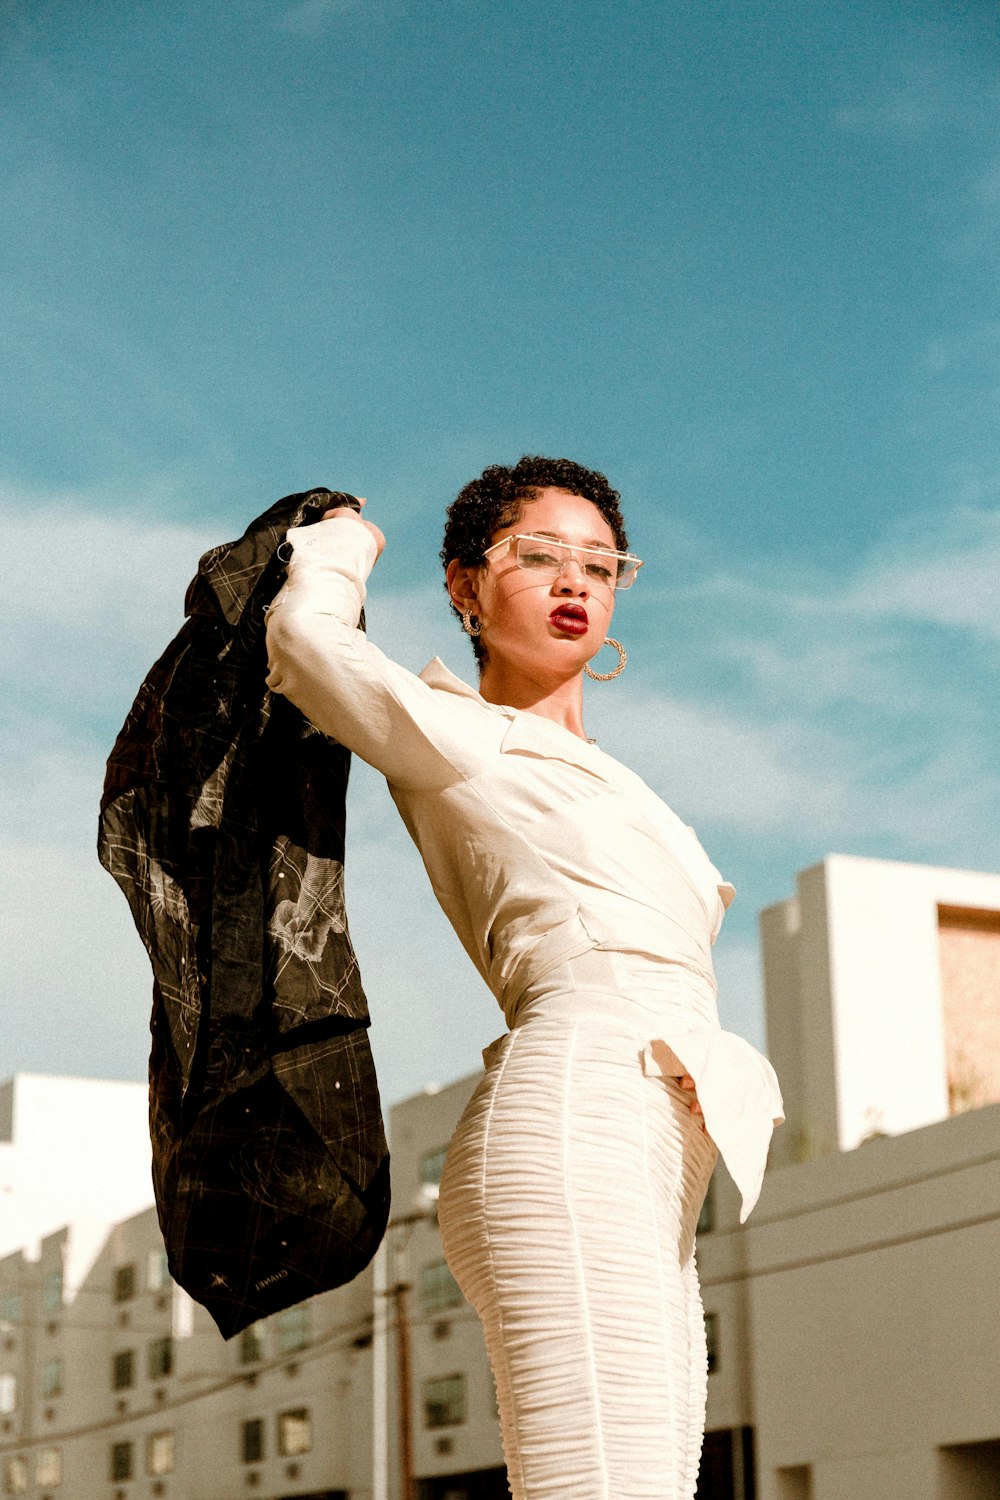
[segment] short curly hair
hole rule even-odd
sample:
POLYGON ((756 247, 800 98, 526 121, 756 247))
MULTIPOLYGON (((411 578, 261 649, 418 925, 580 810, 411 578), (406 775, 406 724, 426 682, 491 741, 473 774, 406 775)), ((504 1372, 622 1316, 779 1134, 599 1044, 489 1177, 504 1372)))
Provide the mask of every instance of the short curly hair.
MULTIPOLYGON (((440 556, 445 569, 454 558, 464 566, 478 566, 485 561, 484 554, 498 530, 516 524, 523 512, 523 502, 533 499, 543 488, 557 488, 591 501, 612 529, 617 549, 628 551, 627 534, 619 506, 620 493, 612 488, 604 474, 568 460, 525 455, 513 466, 491 465, 461 490, 446 512, 446 524, 440 556)), ((480 667, 486 663, 486 653, 478 637, 471 641, 480 667)), ((452 611, 460 618, 460 611, 452 604, 452 611)))

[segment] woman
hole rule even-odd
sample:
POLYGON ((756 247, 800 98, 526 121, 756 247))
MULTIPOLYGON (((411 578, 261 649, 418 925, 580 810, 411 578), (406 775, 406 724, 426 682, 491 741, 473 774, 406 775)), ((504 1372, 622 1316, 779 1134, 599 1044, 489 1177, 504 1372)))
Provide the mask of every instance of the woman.
POLYGON ((514 468, 492 467, 463 490, 450 508, 442 554, 451 604, 475 643, 481 690, 474 692, 435 659, 417 679, 382 655, 357 628, 367 575, 385 544, 379 528, 348 510, 331 511, 320 525, 292 531, 288 581, 269 614, 270 687, 383 772, 446 915, 504 1011, 511 1031, 485 1053, 486 1072, 456 1130, 441 1186, 440 1221, 445 1252, 459 1285, 482 1319, 496 1382, 510 1485, 515 1500, 688 1500, 694 1495, 704 1422, 707 1367, 693 1232, 719 1147, 742 1193, 745 1218, 759 1191, 772 1125, 782 1117, 780 1096, 771 1066, 746 1043, 718 1027, 710 949, 733 888, 722 881, 694 836, 641 780, 587 739, 583 717, 583 674, 607 639, 617 596, 642 566, 630 553, 616 493, 602 475, 566 461, 524 457, 514 468))

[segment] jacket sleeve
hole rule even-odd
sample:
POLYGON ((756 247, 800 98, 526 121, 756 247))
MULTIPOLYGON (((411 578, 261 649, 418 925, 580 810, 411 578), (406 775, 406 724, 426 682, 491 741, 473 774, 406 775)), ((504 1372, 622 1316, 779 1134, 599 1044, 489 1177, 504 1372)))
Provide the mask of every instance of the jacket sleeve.
POLYGON ((374 539, 364 526, 344 521, 330 521, 289 529, 287 539, 292 548, 286 583, 267 612, 268 688, 287 697, 321 732, 328 734, 382 772, 391 783, 415 790, 438 790, 476 772, 475 751, 467 716, 416 676, 386 657, 357 626, 366 595, 365 580, 377 557, 374 539))

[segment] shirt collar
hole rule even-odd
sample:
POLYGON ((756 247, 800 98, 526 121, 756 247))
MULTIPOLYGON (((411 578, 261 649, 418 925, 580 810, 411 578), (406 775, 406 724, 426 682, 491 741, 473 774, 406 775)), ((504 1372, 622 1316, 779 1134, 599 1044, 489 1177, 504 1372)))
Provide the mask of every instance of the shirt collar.
POLYGON ((510 706, 490 703, 454 673, 436 656, 420 673, 421 679, 435 690, 444 691, 473 700, 489 712, 502 715, 510 721, 501 746, 502 753, 520 753, 561 760, 576 765, 607 780, 604 758, 598 748, 557 723, 527 710, 518 710, 510 706))
POLYGON ((470 698, 490 710, 503 712, 509 716, 516 711, 509 708, 499 708, 483 699, 480 693, 470 686, 449 669, 439 657, 435 657, 424 667, 419 676, 427 685, 436 690, 451 692, 457 695, 470 698))

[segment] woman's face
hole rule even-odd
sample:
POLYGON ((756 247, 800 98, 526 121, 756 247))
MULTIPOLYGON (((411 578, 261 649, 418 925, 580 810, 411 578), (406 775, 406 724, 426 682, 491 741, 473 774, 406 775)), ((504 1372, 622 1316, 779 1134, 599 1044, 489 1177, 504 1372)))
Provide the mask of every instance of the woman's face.
MULTIPOLYGON (((512 552, 491 555, 476 575, 477 613, 482 621, 481 637, 492 664, 517 672, 538 683, 556 682, 577 674, 603 644, 614 608, 614 589, 591 578, 574 558, 555 577, 539 575, 519 566, 512 552)), ((578 548, 616 549, 613 530, 594 504, 583 497, 550 487, 523 503, 521 517, 513 524, 495 531, 492 543, 519 533, 546 536, 578 548)))

